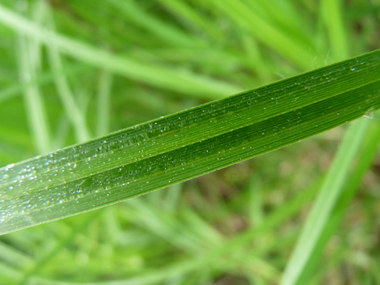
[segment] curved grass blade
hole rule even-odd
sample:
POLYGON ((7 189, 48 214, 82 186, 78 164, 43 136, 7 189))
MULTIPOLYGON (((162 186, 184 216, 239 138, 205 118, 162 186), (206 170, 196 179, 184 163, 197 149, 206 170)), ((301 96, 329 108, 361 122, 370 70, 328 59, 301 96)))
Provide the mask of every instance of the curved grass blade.
POLYGON ((108 205, 205 174, 253 157, 282 147, 343 124, 367 114, 368 110, 380 109, 380 50, 290 78, 246 92, 138 125, 83 144, 79 144, 0 169, 0 233, 5 233, 73 215, 108 205))
POLYGON ((203 98, 214 99, 218 99, 234 92, 238 92, 239 88, 233 85, 223 82, 198 74, 190 72, 183 72, 176 69, 161 65, 151 63, 148 67, 146 64, 127 57, 114 55, 101 49, 98 49, 80 41, 58 34, 48 29, 43 28, 36 24, 0 5, 0 23, 21 34, 33 39, 37 39, 46 45, 53 45, 61 53, 113 73, 123 76, 161 88, 196 97, 202 94, 203 98))

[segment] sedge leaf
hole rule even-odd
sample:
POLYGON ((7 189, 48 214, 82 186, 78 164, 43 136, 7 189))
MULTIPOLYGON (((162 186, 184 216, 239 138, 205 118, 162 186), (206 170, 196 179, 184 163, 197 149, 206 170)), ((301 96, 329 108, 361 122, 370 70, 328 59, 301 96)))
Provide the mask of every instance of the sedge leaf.
POLYGON ((293 143, 356 119, 380 108, 380 50, 360 56, 249 91, 128 128, 88 142, 72 146, 0 169, 0 234, 5 233, 73 215, 108 205, 202 175, 293 143))

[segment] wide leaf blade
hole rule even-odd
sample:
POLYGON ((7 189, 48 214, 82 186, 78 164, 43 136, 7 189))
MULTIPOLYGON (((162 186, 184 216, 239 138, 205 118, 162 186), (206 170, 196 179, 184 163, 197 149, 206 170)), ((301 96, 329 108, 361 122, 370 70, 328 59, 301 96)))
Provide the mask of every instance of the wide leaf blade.
POLYGON ((290 78, 227 98, 141 124, 88 142, 63 149, 0 169, 0 234, 5 233, 73 215, 111 204, 202 175, 290 144, 346 123, 380 108, 380 50, 290 78))

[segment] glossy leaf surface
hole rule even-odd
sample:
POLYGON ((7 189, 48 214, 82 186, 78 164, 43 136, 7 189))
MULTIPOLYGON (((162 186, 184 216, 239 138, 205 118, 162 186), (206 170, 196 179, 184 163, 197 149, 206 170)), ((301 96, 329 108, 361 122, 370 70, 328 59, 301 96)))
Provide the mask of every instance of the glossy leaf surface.
POLYGON ((351 121, 380 108, 380 52, 376 51, 233 96, 128 128, 88 142, 63 149, 0 169, 0 210, 0 234, 62 218, 108 205, 208 173, 256 156, 285 146, 351 121))

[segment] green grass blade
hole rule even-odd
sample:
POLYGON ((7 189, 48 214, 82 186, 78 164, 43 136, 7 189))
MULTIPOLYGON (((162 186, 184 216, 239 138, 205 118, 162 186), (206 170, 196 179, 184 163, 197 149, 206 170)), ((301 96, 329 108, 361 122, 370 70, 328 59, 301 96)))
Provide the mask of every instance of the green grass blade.
POLYGON ((3 87, 0 91, 0 104, 2 104, 8 100, 17 96, 26 89, 30 87, 37 86, 41 86, 45 85, 49 83, 53 80, 55 76, 62 76, 71 77, 79 74, 84 72, 89 68, 81 64, 71 65, 67 64, 68 68, 67 67, 63 70, 58 71, 56 75, 49 72, 39 74, 35 80, 30 80, 22 84, 18 83, 14 83, 7 85, 9 86, 3 87))
POLYGON ((294 9, 294 6, 290 5, 287 1, 272 2, 264 0, 244 0, 247 4, 248 7, 252 7, 252 10, 255 10, 264 16, 270 21, 275 24, 278 30, 281 30, 294 38, 299 43, 311 47, 315 46, 315 44, 310 36, 310 27, 304 23, 307 23, 305 16, 294 9), (279 11, 283 11, 280 14, 279 11))
POLYGON ((175 27, 175 26, 167 24, 159 20, 148 14, 132 0, 127 1, 107 0, 107 2, 114 6, 117 10, 124 14, 128 19, 137 25, 142 27, 151 32, 170 44, 177 46, 192 47, 197 47, 202 46, 196 38, 193 38, 175 27))
POLYGON ((98 137, 109 133, 110 111, 110 101, 112 85, 112 76, 109 72, 102 71, 99 77, 99 83, 97 101, 97 129, 96 133, 98 137))
MULTIPOLYGON (((347 211, 346 211, 352 199, 357 191, 364 176, 370 168, 374 158, 379 149, 380 135, 380 122, 373 120, 365 138, 366 143, 362 145, 361 152, 357 155, 358 159, 357 165, 354 170, 351 171, 349 178, 345 181, 344 190, 341 194, 335 208, 323 230, 311 255, 301 274, 298 279, 298 284, 304 284, 311 280, 313 271, 317 265, 322 254, 326 244, 330 238, 335 232, 337 227, 343 218, 347 211)), ((320 275, 321 271, 317 273, 320 275)), ((353 134, 348 134, 349 136, 353 134)))
MULTIPOLYGON (((61 148, 65 146, 66 144, 64 143, 67 138, 70 128, 70 122, 66 114, 64 113, 60 118, 58 126, 56 127, 56 131, 53 142, 53 145, 55 149, 61 148)), ((79 90, 76 92, 79 98, 78 99, 78 106, 82 113, 82 117, 84 117, 87 112, 88 107, 90 99, 90 95, 86 92, 83 90, 79 90)))
POLYGON ((281 284, 287 285, 294 284, 298 284, 297 280, 302 273, 316 246, 323 233, 324 228, 328 225, 329 219, 334 208, 336 202, 342 191, 349 174, 350 167, 354 159, 366 137, 370 124, 370 120, 362 120, 356 122, 349 127, 348 133, 339 149, 335 159, 322 186, 319 194, 309 216, 300 236, 293 253, 285 270, 281 284))
POLYGON ((51 150, 50 144, 49 127, 46 118, 46 112, 42 97, 37 86, 34 86, 29 83, 35 81, 37 70, 31 59, 31 56, 28 51, 28 44, 34 44, 27 41, 29 40, 21 35, 19 35, 17 45, 19 52, 18 51, 20 81, 25 86, 23 94, 23 99, 25 103, 25 108, 28 115, 28 120, 34 141, 35 148, 38 153, 46 153, 51 150))
POLYGON ((337 54, 339 59, 344 59, 349 56, 348 47, 347 34, 346 30, 344 26, 343 17, 342 1, 338 0, 322 0, 321 3, 322 17, 329 35, 330 41, 333 48, 333 53, 337 54))
POLYGON ((202 175, 253 157, 282 147, 335 127, 365 115, 368 111, 380 108, 380 51, 375 51, 358 57, 233 96, 128 128, 104 137, 15 164, 0 169, 1 184, 0 189, 1 199, 0 234, 62 218, 111 204, 202 175))
POLYGON ((84 114, 82 114, 80 109, 74 98, 74 94, 73 94, 65 76, 57 74, 62 68, 62 63, 60 55, 56 48, 54 46, 50 46, 48 49, 49 58, 53 73, 57 75, 55 81, 57 90, 63 106, 66 113, 75 131, 76 138, 78 142, 82 142, 87 140, 91 138, 89 130, 86 123, 84 114))
MULTIPOLYGON (((59 75, 59 71, 63 69, 63 66, 61 56, 57 48, 52 44, 47 46, 47 50, 48 56, 52 70, 55 75, 55 82, 58 93, 66 114, 70 121, 72 125, 75 132, 77 142, 83 142, 90 139, 92 137, 86 123, 85 119, 85 115, 81 113, 81 111, 75 99, 68 82, 66 77, 63 75, 59 75)), ((55 28, 54 22, 47 7, 41 2, 44 9, 47 10, 48 20, 48 26, 53 32, 55 28)))
POLYGON ((62 54, 66 54, 74 58, 108 71, 117 74, 158 87, 193 96, 212 99, 218 99, 239 91, 241 89, 233 85, 190 72, 181 72, 177 69, 155 64, 147 65, 143 62, 139 62, 129 58, 114 55, 103 50, 95 48, 82 42, 59 35, 51 31, 45 29, 7 9, 0 5, 0 22, 10 28, 29 37, 37 39, 47 45, 54 45, 62 54))
POLYGON ((223 33, 221 29, 211 20, 207 17, 197 11, 194 7, 190 6, 187 2, 183 1, 167 0, 159 0, 160 4, 164 6, 165 8, 169 10, 176 16, 183 19, 187 24, 202 33, 210 34, 214 39, 219 40, 223 38, 223 33))
POLYGON ((240 0, 231 0, 221 1, 213 0, 212 4, 234 20, 238 25, 243 27, 253 34, 257 39, 277 52, 286 58, 287 58, 303 68, 309 69, 315 60, 315 53, 311 51, 315 47, 309 46, 303 46, 303 42, 297 42, 287 34, 277 29, 270 23, 258 15, 240 0))

